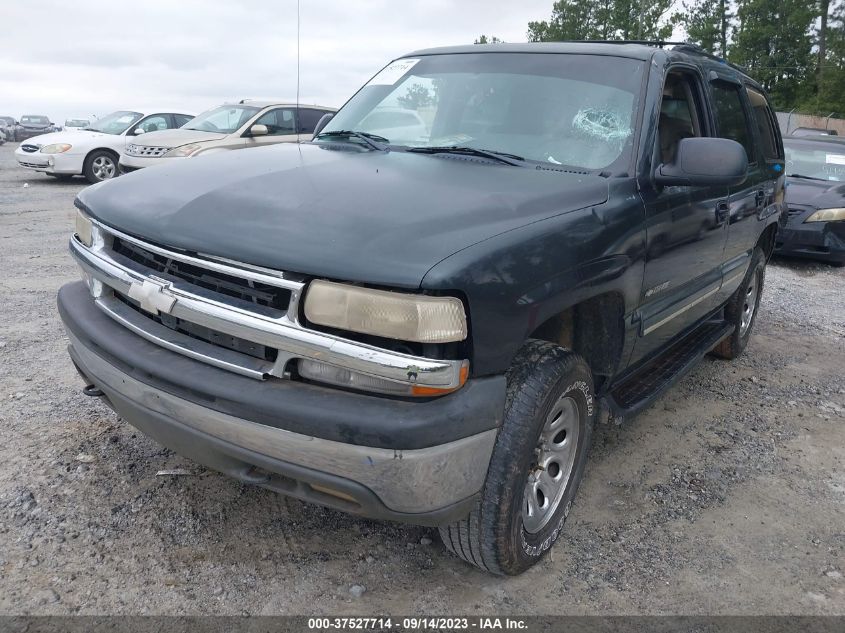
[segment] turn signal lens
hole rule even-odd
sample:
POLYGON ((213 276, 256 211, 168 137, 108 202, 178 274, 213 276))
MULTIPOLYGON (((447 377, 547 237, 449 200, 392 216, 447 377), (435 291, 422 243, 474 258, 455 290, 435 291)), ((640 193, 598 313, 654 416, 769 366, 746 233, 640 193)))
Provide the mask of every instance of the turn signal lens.
POLYGON ((398 340, 428 343, 440 343, 461 341, 467 337, 467 321, 463 304, 460 299, 453 297, 437 297, 376 290, 332 282, 317 280, 310 284, 305 300, 304 308, 306 317, 311 323, 398 340))
POLYGON ((300 359, 297 366, 300 376, 311 381, 364 391, 400 396, 431 397, 443 395, 456 391, 467 382, 469 371, 469 364, 465 361, 460 371, 460 381, 458 386, 447 388, 441 388, 415 385, 410 383, 392 381, 334 366, 324 362, 305 359, 300 359))
POLYGON ((805 223, 814 222, 823 222, 840 221, 845 220, 845 208, 830 208, 826 209, 820 209, 808 217, 805 221, 805 223))

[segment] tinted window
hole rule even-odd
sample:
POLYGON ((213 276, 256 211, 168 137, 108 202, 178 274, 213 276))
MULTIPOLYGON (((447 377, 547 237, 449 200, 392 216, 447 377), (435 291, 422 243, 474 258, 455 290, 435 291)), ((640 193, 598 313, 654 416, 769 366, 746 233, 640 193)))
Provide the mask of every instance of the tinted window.
POLYGON ((773 115, 766 99, 762 93, 753 88, 748 87, 747 92, 751 106, 765 158, 770 159, 778 159, 783 157, 778 143, 778 138, 773 115))
POLYGON ((718 123, 718 136, 737 141, 745 148, 749 163, 755 162, 756 158, 751 140, 750 127, 747 120, 740 93, 740 86, 721 81, 717 81, 712 83, 714 105, 718 123))
POLYGON ((193 118, 189 116, 181 114, 174 114, 174 116, 176 127, 181 127, 193 118))
POLYGON ((294 110, 290 109, 278 109, 267 112, 256 120, 255 124, 265 125, 268 130, 268 135, 289 135, 295 133, 294 110))
POLYGON ((299 133, 306 134, 312 134, 318 122, 327 111, 308 109, 299 109, 299 116, 300 122, 299 129, 299 133))

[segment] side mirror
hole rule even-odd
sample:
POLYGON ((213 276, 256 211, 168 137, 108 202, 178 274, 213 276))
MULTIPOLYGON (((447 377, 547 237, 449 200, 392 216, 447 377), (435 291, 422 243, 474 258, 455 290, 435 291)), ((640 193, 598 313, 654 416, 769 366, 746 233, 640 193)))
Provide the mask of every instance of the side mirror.
POLYGON ((736 186, 741 184, 747 179, 748 161, 744 147, 733 140, 718 138, 696 138, 681 139, 678 144, 675 159, 672 163, 659 165, 655 173, 655 183, 664 186, 736 186))
POLYGON ((266 125, 260 124, 253 124, 249 129, 249 136, 253 137, 266 135, 269 133, 266 125))
POLYGON ((139 127, 133 130, 133 135, 137 136, 145 133, 145 131, 143 128, 139 127))
POLYGON ((326 113, 319 119, 314 129, 313 136, 317 135, 323 130, 330 120, 334 117, 334 113, 326 113))

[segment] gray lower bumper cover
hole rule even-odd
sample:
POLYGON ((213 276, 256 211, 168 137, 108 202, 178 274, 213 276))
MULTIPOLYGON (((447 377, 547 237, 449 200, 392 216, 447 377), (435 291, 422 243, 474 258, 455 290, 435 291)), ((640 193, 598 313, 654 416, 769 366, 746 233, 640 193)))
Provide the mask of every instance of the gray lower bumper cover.
POLYGON ((124 373, 86 347, 70 332, 72 358, 83 375, 104 392, 115 411, 127 421, 166 446, 199 462, 245 481, 267 486, 287 494, 364 515, 427 524, 438 524, 463 511, 483 485, 496 436, 496 428, 438 446, 412 450, 400 450, 365 447, 312 437, 240 419, 199 405, 150 386, 124 373), (274 481, 265 474, 256 475, 255 466, 284 476, 274 481), (325 488, 342 494, 323 494, 325 488), (379 501, 365 498, 370 491, 379 501))

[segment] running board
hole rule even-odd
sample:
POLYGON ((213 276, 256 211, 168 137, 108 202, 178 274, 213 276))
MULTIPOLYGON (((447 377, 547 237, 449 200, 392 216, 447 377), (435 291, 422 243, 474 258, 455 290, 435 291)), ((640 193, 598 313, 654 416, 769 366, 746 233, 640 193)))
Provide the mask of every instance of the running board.
POLYGON ((733 333, 735 326, 724 321, 713 319, 705 322, 672 346, 661 355, 649 362, 633 374, 611 389, 606 399, 612 417, 618 424, 626 417, 632 417, 654 402, 657 398, 674 385, 687 373, 708 353, 725 338, 733 333))

